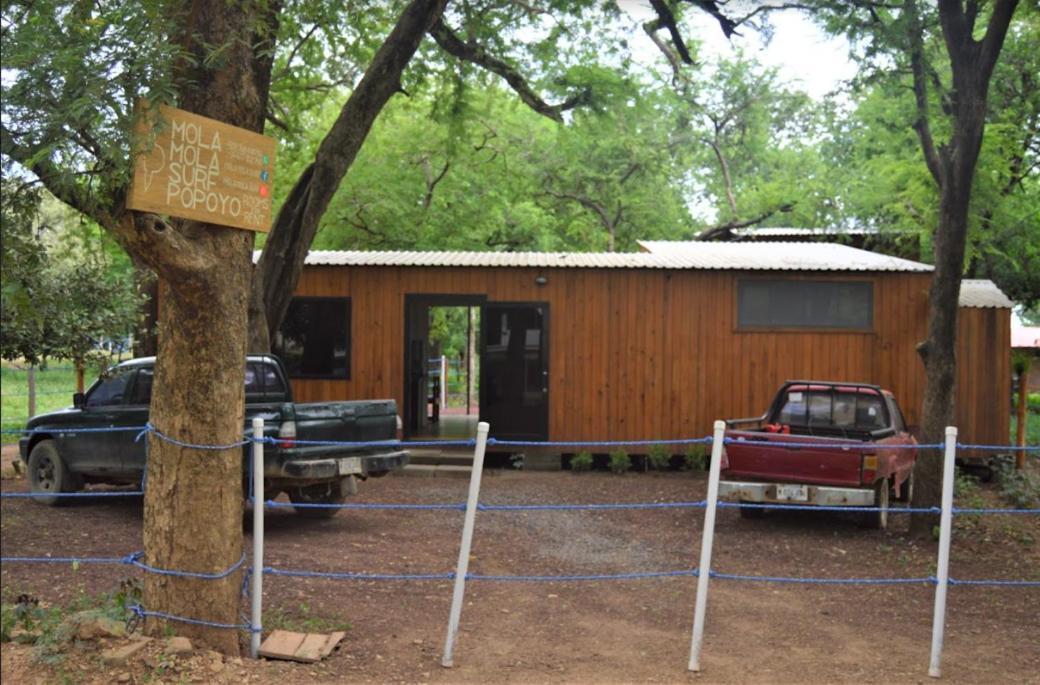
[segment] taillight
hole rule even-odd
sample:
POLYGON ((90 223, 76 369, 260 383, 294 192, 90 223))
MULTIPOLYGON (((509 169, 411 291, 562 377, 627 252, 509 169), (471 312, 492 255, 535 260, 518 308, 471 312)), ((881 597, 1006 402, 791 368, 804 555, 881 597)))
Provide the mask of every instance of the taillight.
POLYGON ((862 457, 862 482, 865 484, 873 483, 875 479, 878 466, 878 456, 875 454, 864 454, 862 457))
POLYGON ((278 446, 282 448, 291 448, 295 446, 295 440, 297 436, 295 420, 288 420, 281 423, 278 436, 278 446))

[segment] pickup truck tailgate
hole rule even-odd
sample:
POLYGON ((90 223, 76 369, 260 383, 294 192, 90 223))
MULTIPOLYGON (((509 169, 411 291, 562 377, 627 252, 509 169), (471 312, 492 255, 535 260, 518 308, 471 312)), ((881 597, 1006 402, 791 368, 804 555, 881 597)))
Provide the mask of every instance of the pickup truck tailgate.
POLYGON ((724 478, 746 478, 782 482, 857 486, 861 486, 862 443, 855 440, 745 431, 727 431, 728 442, 726 448, 728 465, 724 478))
POLYGON ((383 400, 368 401, 321 403, 304 403, 295 405, 295 417, 297 428, 297 438, 304 441, 321 440, 353 442, 391 440, 396 439, 396 403, 392 400, 383 400))

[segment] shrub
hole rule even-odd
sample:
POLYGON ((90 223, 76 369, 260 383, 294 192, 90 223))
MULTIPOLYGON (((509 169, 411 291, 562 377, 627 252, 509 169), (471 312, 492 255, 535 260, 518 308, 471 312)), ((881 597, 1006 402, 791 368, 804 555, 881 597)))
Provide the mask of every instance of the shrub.
POLYGON ((1001 497, 1011 505, 1018 508, 1030 508, 1040 506, 1040 474, 1029 470, 1019 471, 1015 469, 1015 457, 997 457, 994 464, 997 482, 999 483, 1001 497))
POLYGON ((647 454, 648 465, 655 470, 666 470, 670 467, 671 455, 668 449, 665 445, 655 444, 650 447, 647 454))
POLYGON ((591 453, 587 451, 581 451, 573 456, 570 461, 571 470, 574 472, 584 472, 590 470, 593 464, 593 457, 591 453))
POLYGON ((686 468, 690 470, 697 470, 701 471, 705 470, 708 461, 706 447, 702 444, 690 444, 687 449, 684 455, 684 463, 686 468))
POLYGON ((631 459, 624 449, 619 449, 610 453, 609 467, 612 472, 616 474, 623 474, 631 468, 631 459))

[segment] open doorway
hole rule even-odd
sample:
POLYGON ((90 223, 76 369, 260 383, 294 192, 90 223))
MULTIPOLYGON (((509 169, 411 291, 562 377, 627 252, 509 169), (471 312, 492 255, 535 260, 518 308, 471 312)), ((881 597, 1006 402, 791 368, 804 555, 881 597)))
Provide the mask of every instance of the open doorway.
POLYGON ((406 299, 406 379, 404 416, 406 437, 417 439, 462 439, 474 437, 480 414, 480 338, 481 314, 484 298, 479 296, 409 295, 406 299))

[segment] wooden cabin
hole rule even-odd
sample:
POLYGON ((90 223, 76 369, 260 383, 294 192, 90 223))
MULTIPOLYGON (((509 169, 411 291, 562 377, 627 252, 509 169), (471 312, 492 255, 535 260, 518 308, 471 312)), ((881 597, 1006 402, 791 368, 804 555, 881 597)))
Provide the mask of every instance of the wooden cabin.
MULTIPOLYGON (((466 432, 480 419, 488 421, 495 438, 550 441, 672 439, 707 436, 715 419, 760 415, 785 379, 845 380, 878 384, 895 392, 910 424, 919 424, 925 372, 914 348, 925 336, 931 266, 836 244, 762 243, 644 243, 644 253, 313 252, 309 255, 282 333, 276 336, 275 351, 287 360, 300 401, 394 397, 403 413, 406 437, 451 436, 443 427, 452 415, 430 410, 430 311, 436 307, 466 307, 479 314, 479 407, 471 407, 466 432)), ((1009 425, 1009 301, 991 284, 962 311, 959 336, 960 388, 958 415, 962 441, 1007 444, 1009 425)))

